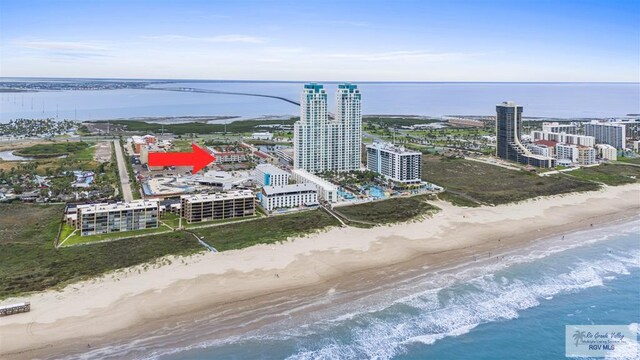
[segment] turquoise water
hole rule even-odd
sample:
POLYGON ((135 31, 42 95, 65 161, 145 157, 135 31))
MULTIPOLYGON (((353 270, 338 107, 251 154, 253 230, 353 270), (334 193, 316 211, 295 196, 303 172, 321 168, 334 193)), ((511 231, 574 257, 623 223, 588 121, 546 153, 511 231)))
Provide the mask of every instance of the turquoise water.
POLYGON ((382 199, 386 197, 382 188, 375 186, 370 186, 368 189, 368 194, 376 199, 382 199))
POLYGON ((564 359, 564 327, 568 324, 623 324, 640 323, 640 244, 638 223, 578 234, 586 240, 606 240, 547 255, 540 253, 535 260, 522 262, 451 285, 421 291, 418 284, 398 286, 414 290, 400 298, 389 297, 388 302, 367 308, 355 303, 348 313, 297 328, 275 329, 228 342, 215 340, 210 346, 178 352, 162 359, 245 359, 250 358, 273 359, 501 359, 564 359))
MULTIPOLYGON (((538 242, 525 250, 492 257, 452 269, 435 271, 425 268, 401 280, 365 290, 331 291, 304 302, 285 296, 278 302, 287 306, 261 309, 247 320, 248 325, 260 319, 268 320, 258 327, 234 337, 214 335, 223 325, 215 315, 182 324, 124 344, 114 344, 83 355, 87 358, 142 358, 172 360, 197 359, 564 359, 564 325, 577 324, 640 324, 640 221, 635 221, 582 231, 538 242)), ((637 360, 637 353, 625 358, 637 360)))

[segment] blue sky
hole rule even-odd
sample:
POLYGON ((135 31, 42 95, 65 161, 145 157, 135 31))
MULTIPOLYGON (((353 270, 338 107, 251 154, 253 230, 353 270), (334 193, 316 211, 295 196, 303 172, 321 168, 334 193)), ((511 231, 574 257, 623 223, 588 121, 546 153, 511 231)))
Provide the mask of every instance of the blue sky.
POLYGON ((640 81, 640 0, 576 1, 545 0, 469 1, 378 1, 374 0, 324 1, 135 1, 36 1, 0 0, 0 76, 165 78, 267 80, 442 81, 640 81))

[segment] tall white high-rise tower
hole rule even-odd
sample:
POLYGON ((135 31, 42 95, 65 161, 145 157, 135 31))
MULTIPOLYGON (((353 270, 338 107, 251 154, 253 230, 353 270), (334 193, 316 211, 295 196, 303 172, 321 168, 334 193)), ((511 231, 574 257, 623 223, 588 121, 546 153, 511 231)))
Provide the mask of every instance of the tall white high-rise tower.
POLYGON ((307 170, 312 173, 327 171, 349 171, 359 169, 361 161, 361 142, 362 130, 361 95, 356 85, 348 84, 339 84, 336 96, 336 109, 335 119, 330 119, 327 110, 327 93, 321 84, 306 84, 301 97, 301 118, 294 126, 294 168, 307 170))

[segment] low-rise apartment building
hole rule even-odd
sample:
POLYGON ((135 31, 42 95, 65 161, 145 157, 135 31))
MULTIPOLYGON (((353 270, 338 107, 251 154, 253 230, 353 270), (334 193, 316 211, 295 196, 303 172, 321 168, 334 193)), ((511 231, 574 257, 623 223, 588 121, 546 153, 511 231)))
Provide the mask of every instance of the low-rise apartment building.
POLYGON ((320 177, 302 169, 293 169, 292 172, 292 177, 296 182, 301 183, 310 183, 314 185, 318 194, 318 198, 322 200, 330 203, 334 203, 338 201, 338 190, 337 186, 325 180, 320 177))
POLYGON ((128 231, 152 228, 157 228, 159 224, 160 208, 158 200, 137 200, 129 203, 120 202, 114 203, 80 204, 71 210, 66 216, 67 223, 74 225, 79 232, 81 236, 102 234, 128 231))
POLYGON ((256 166, 256 176, 255 178, 258 183, 263 186, 281 186, 288 185, 291 177, 290 173, 270 164, 260 164, 256 166))
POLYGON ((255 215, 255 197, 252 191, 246 190, 241 190, 224 193, 209 194, 187 195, 181 196, 181 205, 180 209, 181 215, 189 223, 243 217, 255 215))
POLYGON ((264 186, 261 193, 261 204, 264 209, 268 211, 272 211, 279 208, 288 208, 304 206, 318 205, 318 200, 316 188, 313 183, 303 183, 299 184, 296 184, 280 186, 264 186))

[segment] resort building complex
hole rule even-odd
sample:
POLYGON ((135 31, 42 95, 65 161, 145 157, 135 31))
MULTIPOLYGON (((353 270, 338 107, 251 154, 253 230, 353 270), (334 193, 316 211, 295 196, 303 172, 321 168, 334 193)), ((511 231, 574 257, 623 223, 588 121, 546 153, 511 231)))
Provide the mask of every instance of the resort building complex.
POLYGON ((536 131, 532 131, 531 136, 533 141, 540 140, 549 140, 554 141, 560 143, 571 144, 583 146, 592 147, 596 145, 596 139, 592 136, 580 135, 561 132, 536 131))
POLYGON ((310 173, 304 170, 298 169, 294 169, 292 172, 292 178, 298 183, 309 183, 315 186, 319 199, 330 203, 334 203, 338 201, 338 190, 337 186, 323 179, 316 175, 310 173))
POLYGON ((624 124, 614 123, 605 123, 594 120, 584 125, 584 133, 589 136, 593 136, 598 144, 607 144, 613 146, 618 149, 625 149, 626 145, 626 133, 624 124))
POLYGON ((543 168, 555 167, 555 159, 541 155, 534 154, 521 143, 522 117, 523 107, 517 105, 513 102, 504 102, 496 106, 497 115, 496 120, 496 155, 501 158, 521 163, 543 168))
POLYGON ((102 234, 152 228, 157 228, 159 223, 160 208, 158 200, 137 200, 129 203, 113 203, 81 204, 67 210, 66 217, 66 221, 73 226, 79 231, 81 236, 102 234))
POLYGON ((376 143, 366 146, 367 156, 367 168, 372 171, 376 172, 393 181, 405 184, 413 184, 421 182, 422 161, 422 154, 419 152, 407 150, 403 147, 396 146, 390 143, 376 143))
POLYGON ((297 184, 278 186, 264 186, 261 192, 261 205, 265 210, 270 211, 280 208, 287 208, 317 205, 318 201, 316 189, 314 185, 310 183, 303 183, 301 184, 297 184))
POLYGON ((290 173, 270 164, 260 164, 256 166, 256 182, 263 186, 283 186, 288 184, 291 177, 290 173))
POLYGON ((336 111, 335 118, 331 117, 327 109, 327 93, 321 84, 306 84, 301 97, 301 115, 300 120, 294 124, 294 168, 306 170, 312 173, 327 171, 351 171, 360 169, 361 155, 362 120, 361 107, 361 95, 356 85, 350 84, 339 84, 336 96, 336 111))
POLYGON ((180 197, 181 201, 181 216, 185 218, 188 223, 251 216, 255 214, 255 198, 253 192, 248 190, 242 190, 223 193, 210 194, 204 195, 184 195, 180 197))

